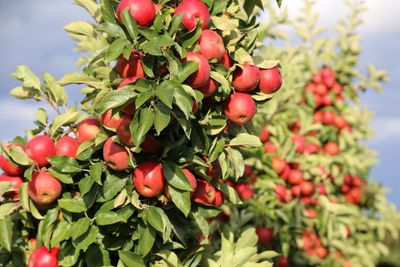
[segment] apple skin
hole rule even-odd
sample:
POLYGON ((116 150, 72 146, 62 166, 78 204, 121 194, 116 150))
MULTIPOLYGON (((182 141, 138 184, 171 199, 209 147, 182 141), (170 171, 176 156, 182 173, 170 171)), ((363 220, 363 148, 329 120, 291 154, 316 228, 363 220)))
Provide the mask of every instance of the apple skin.
POLYGON ((301 190, 300 185, 295 185, 291 186, 291 190, 290 188, 293 197, 299 197, 301 194, 301 190))
POLYGON ((141 56, 134 52, 132 52, 128 60, 126 59, 122 56, 121 55, 117 61, 116 66, 116 67, 120 76, 124 79, 132 78, 136 77, 140 78, 144 78, 145 76, 144 70, 142 66, 141 56))
POLYGON ((245 64, 240 67, 239 67, 234 71, 232 79, 232 85, 235 89, 236 90, 240 92, 250 92, 255 90, 259 84, 260 78, 260 71, 258 67, 254 65, 249 64, 245 64))
POLYGON ((306 145, 305 138, 303 136, 299 135, 294 135, 292 139, 292 141, 296 148, 296 151, 299 153, 303 153, 306 147, 306 145))
POLYGON ((107 165, 112 169, 116 171, 121 171, 125 170, 129 168, 129 155, 125 148, 112 140, 112 137, 109 137, 104 144, 103 149, 103 157, 107 165))
POLYGON ((28 183, 28 192, 31 199, 37 204, 44 207, 49 205, 55 201, 62 193, 62 184, 54 177, 50 173, 46 172, 36 172, 32 175, 32 179, 28 183))
POLYGON ((108 110, 100 116, 100 123, 107 128, 115 131, 121 122, 121 118, 118 113, 114 114, 113 116, 112 111, 111 109, 109 110, 108 110))
POLYGON ((313 183, 311 182, 306 181, 302 181, 300 184, 301 195, 307 197, 313 195, 315 191, 315 187, 313 183))
POLYGON ((293 185, 296 185, 301 183, 304 179, 304 175, 301 171, 292 169, 290 172, 288 179, 288 182, 293 185))
POLYGON ((221 61, 223 62, 217 62, 224 65, 225 67, 225 68, 229 69, 233 66, 233 62, 228 52, 229 51, 225 51, 223 60, 221 61))
POLYGON ((284 169, 280 175, 281 179, 286 180, 288 179, 291 171, 291 167, 290 169, 289 165, 286 164, 285 168, 284 169))
POLYGON ((335 119, 335 115, 333 111, 326 111, 321 113, 321 119, 322 123, 326 125, 330 125, 334 124, 335 119))
POLYGON ((264 152, 267 153, 277 153, 278 151, 274 143, 270 141, 268 143, 267 141, 264 145, 264 152))
POLYGON ((254 194, 254 192, 250 185, 246 182, 243 182, 236 185, 235 184, 235 189, 237 192, 240 198, 245 201, 246 200, 252 198, 254 194))
POLYGON ((336 95, 341 95, 343 91, 343 86, 341 84, 337 83, 336 83, 332 86, 331 90, 334 92, 335 92, 336 95))
POLYGON ((11 199, 13 201, 18 201, 19 199, 19 187, 22 185, 23 181, 21 177, 17 176, 11 176, 4 174, 0 174, 0 182, 10 182, 13 189, 14 190, 3 194, 3 197, 11 199))
POLYGON ((347 121, 343 115, 339 115, 335 117, 334 124, 338 129, 342 129, 347 125, 347 121))
POLYGON ((272 167, 275 171, 276 173, 281 174, 284 170, 286 166, 286 162, 282 158, 278 157, 272 159, 272 164, 271 162, 272 167))
POLYGON ((146 27, 150 26, 153 22, 156 15, 156 9, 152 1, 150 0, 122 0, 119 4, 117 8, 117 15, 118 19, 122 24, 122 11, 127 8, 129 9, 129 12, 138 25, 146 27))
POLYGON ((263 127, 260 132, 259 137, 261 142, 263 142, 263 143, 268 141, 269 140, 270 134, 269 130, 265 127, 263 127))
POLYGON ((220 207, 224 202, 225 201, 225 197, 223 192, 217 189, 216 190, 214 200, 212 204, 216 207, 220 207))
POLYGON ((59 138, 56 144, 56 155, 59 156, 66 156, 74 158, 76 158, 79 146, 79 144, 77 140, 76 139, 69 136, 64 136, 60 138, 59 138))
POLYGON ((210 14, 208 9, 206 5, 202 2, 198 0, 186 0, 181 2, 175 10, 175 15, 183 14, 182 23, 189 31, 193 30, 197 25, 197 21, 201 21, 202 29, 206 29, 208 24, 210 20, 210 14))
POLYGON ((286 187, 284 185, 280 184, 276 184, 274 190, 276 199, 281 200, 279 201, 284 201, 286 193, 286 187))
POLYGON ((137 166, 134 171, 133 179, 133 183, 137 192, 142 196, 149 198, 155 197, 159 195, 164 191, 165 183, 165 179, 163 173, 162 165, 160 163, 152 162, 144 162, 137 166))
POLYGON ((330 155, 333 156, 338 155, 340 152, 338 144, 335 142, 328 142, 328 143, 324 145, 324 151, 330 155))
POLYGON ((276 262, 276 267, 289 267, 289 263, 288 259, 284 256, 280 256, 278 259, 277 264, 276 262))
POLYGON ((56 147, 53 139, 47 136, 41 135, 43 136, 38 136, 34 137, 30 140, 29 140, 24 149, 25 152, 27 156, 35 162, 40 167, 45 167, 49 165, 49 161, 46 159, 49 157, 55 156, 56 154, 56 147))
POLYGON ((198 88, 199 91, 202 92, 205 97, 213 96, 217 89, 217 83, 214 79, 210 78, 207 82, 205 86, 198 88))
POLYGON ((95 139, 97 135, 100 131, 99 125, 99 121, 97 118, 93 117, 89 117, 85 119, 78 123, 77 127, 76 132, 77 139, 79 144, 81 144, 86 141, 89 141, 95 139))
MULTIPOLYGON (((24 173, 25 169, 25 167, 20 166, 16 165, 12 162, 8 161, 4 156, 0 154, 0 168, 7 174, 11 176, 16 176, 21 175, 24 173)), ((17 146, 22 147, 21 145, 17 144, 18 145, 12 144, 7 144, 7 148, 11 148, 13 146, 17 146)))
POLYGON ((305 148, 304 151, 305 154, 314 154, 318 152, 319 150, 319 146, 315 143, 308 143, 305 148))
POLYGON ((158 153, 161 149, 162 147, 160 143, 153 135, 147 134, 141 146, 142 150, 143 153, 147 154, 151 154, 158 153))
POLYGON ((282 78, 280 70, 277 66, 273 68, 260 70, 260 73, 259 88, 263 93, 270 94, 274 93, 280 89, 282 85, 282 78))
POLYGON ((205 58, 210 59, 214 58, 219 62, 223 62, 225 53, 225 49, 224 42, 222 38, 217 32, 210 30, 206 29, 208 30, 203 30, 199 39, 200 52, 205 58))
POLYGON ((197 188, 195 192, 194 192, 192 196, 192 202, 208 205, 212 205, 214 202, 216 198, 216 194, 217 190, 213 185, 202 179, 197 179, 197 188))
POLYGON ((198 70, 189 76, 186 81, 189 85, 195 89, 201 88, 207 85, 208 80, 209 82, 211 69, 207 59, 202 55, 198 53, 192 52, 187 52, 186 58, 181 61, 186 62, 191 61, 198 64, 198 70))
POLYGON ((130 125, 133 119, 133 117, 129 115, 122 115, 120 123, 116 130, 116 133, 118 137, 121 142, 122 143, 127 146, 133 146, 133 143, 131 134, 130 129, 130 125))
POLYGON ((272 244, 273 240, 273 229, 260 226, 258 227, 256 227, 256 233, 258 237, 258 242, 263 245, 272 244))
POLYGON ((60 249, 55 247, 50 249, 50 251, 43 245, 33 251, 28 260, 28 264, 27 267, 59 267, 58 260, 58 254, 60 249))
POLYGON ((229 96, 225 103, 224 108, 224 114, 227 116, 228 120, 239 125, 242 125, 248 122, 253 118, 256 113, 256 104, 251 95, 244 93, 234 93, 229 96))

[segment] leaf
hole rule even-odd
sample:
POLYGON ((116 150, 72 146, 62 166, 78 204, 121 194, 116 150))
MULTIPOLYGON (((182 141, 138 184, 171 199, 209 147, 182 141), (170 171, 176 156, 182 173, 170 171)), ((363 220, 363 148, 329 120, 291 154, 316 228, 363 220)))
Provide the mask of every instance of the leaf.
POLYGON ((96 215, 96 223, 99 225, 111 225, 119 222, 123 222, 124 221, 118 214, 118 213, 111 211, 106 211, 102 212, 98 212, 96 215))
POLYGON ((59 80, 58 83, 62 86, 73 84, 85 84, 94 88, 98 89, 102 89, 106 88, 105 84, 101 81, 99 81, 95 78, 84 73, 80 72, 71 72, 73 73, 68 73, 59 80))
POLYGON ((157 87, 155 91, 155 95, 161 100, 161 102, 169 108, 172 109, 173 99, 175 88, 180 85, 173 81, 164 81, 158 86, 157 87))
POLYGON ((50 93, 53 97, 54 103, 55 105, 62 106, 66 105, 68 100, 68 96, 63 87, 58 84, 57 85, 57 81, 55 77, 48 73, 43 73, 42 76, 44 82, 47 86, 50 93))
POLYGON ((38 101, 41 99, 40 96, 40 92, 37 90, 19 86, 21 87, 17 87, 13 88, 10 92, 10 95, 18 99, 34 99, 38 101))
POLYGON ((120 259, 126 266, 145 267, 145 265, 143 259, 138 255, 137 255, 130 251, 123 251, 119 250, 118 253, 120 259))
POLYGON ((90 176, 97 184, 102 185, 102 181, 101 178, 103 170, 103 164, 100 162, 96 163, 95 163, 90 166, 90 173, 89 171, 90 176))
POLYGON ((30 211, 30 206, 29 204, 30 200, 28 192, 28 183, 26 182, 22 184, 19 189, 19 201, 21 205, 25 210, 30 211))
POLYGON ((9 191, 13 191, 14 190, 12 186, 11 182, 7 181, 1 181, 0 184, 0 196, 3 196, 3 194, 9 191))
POLYGON ((122 179, 116 176, 112 175, 108 175, 102 186, 101 191, 97 199, 98 202, 105 202, 110 200, 114 198, 125 186, 128 178, 126 178, 122 179))
POLYGON ((52 168, 54 168, 63 173, 78 173, 82 171, 82 169, 74 158, 66 156, 51 156, 53 157, 48 157, 48 160, 52 166, 52 168))
POLYGON ((106 53, 105 58, 105 62, 108 63, 112 62, 113 61, 119 57, 123 52, 125 48, 125 47, 129 45, 126 40, 127 39, 119 38, 121 39, 116 39, 109 47, 106 53))
POLYGON ((121 15, 122 21, 128 32, 133 41, 136 42, 137 38, 138 27, 136 22, 132 17, 129 11, 129 8, 125 8, 122 12, 121 15))
POLYGON ((10 202, 12 203, 7 203, 0 205, 0 220, 4 219, 6 217, 12 213, 19 205, 20 204, 16 203, 10 202))
POLYGON ((163 172, 164 176, 168 183, 175 187, 177 189, 183 190, 186 191, 193 191, 193 190, 190 183, 188 179, 179 166, 171 162, 165 162, 163 165, 163 172))
POLYGON ((188 48, 195 44, 196 42, 199 38, 201 34, 202 30, 202 25, 200 21, 198 19, 197 24, 195 30, 192 31, 186 34, 183 38, 182 47, 184 48, 188 48))
POLYGON ((100 11, 100 7, 95 1, 91 0, 74 0, 74 3, 80 6, 81 6, 87 10, 93 18, 98 18, 100 11))
POLYGON ((191 209, 191 203, 190 192, 177 189, 174 187, 170 185, 168 185, 168 190, 173 202, 182 213, 187 217, 191 209))
POLYGON ((192 61, 188 61, 183 63, 183 67, 182 70, 180 70, 178 78, 179 83, 183 83, 190 75, 197 71, 199 67, 198 63, 192 61))
POLYGON ((211 78, 215 80, 223 86, 227 88, 227 89, 231 89, 231 85, 229 81, 220 73, 215 71, 211 71, 210 76, 211 78))
POLYGON ((111 91, 106 95, 104 97, 95 107, 96 112, 100 114, 102 114, 106 111, 110 109, 114 109, 120 107, 121 107, 130 102, 136 97, 137 93, 133 91, 129 88, 123 88, 111 91))
POLYGON ((163 105, 162 104, 158 104, 155 107, 154 126, 156 130, 158 135, 169 125, 171 119, 170 110, 163 105))
POLYGON ((148 206, 144 211, 146 218, 147 222, 163 235, 164 244, 166 242, 167 242, 170 237, 171 233, 171 223, 169 219, 165 213, 162 209, 154 206, 148 206))
POLYGON ((44 126, 47 126, 48 116, 47 112, 43 108, 39 108, 36 112, 35 117, 36 115, 37 120, 44 126))
POLYGON ((52 238, 50 242, 50 246, 53 247, 59 247, 60 243, 65 240, 68 240, 71 236, 71 231, 72 227, 71 224, 64 220, 61 220, 57 225, 52 235, 52 238))
POLYGON ((60 207, 61 208, 67 211, 74 213, 81 213, 86 211, 86 206, 82 198, 77 198, 79 199, 60 199, 58 200, 58 204, 60 207))
POLYGON ((98 30, 106 32, 109 36, 117 38, 122 38, 126 39, 127 37, 124 31, 119 25, 112 23, 105 22, 97 26, 97 28, 98 30))
POLYGON ((225 15, 221 15, 223 16, 212 16, 211 19, 216 28, 222 31, 231 31, 235 30, 239 28, 239 20, 237 19, 231 19, 227 16, 225 15))
POLYGON ((12 244, 12 235, 13 237, 12 224, 11 217, 8 216, 0 220, 0 245, 8 251, 11 252, 12 244))
POLYGON ((139 233, 139 237, 138 250, 142 257, 146 256, 151 250, 153 246, 155 241, 156 235, 154 228, 149 225, 143 225, 143 223, 139 223, 138 228, 139 233))
POLYGON ((68 31, 66 32, 82 35, 89 37, 92 37, 94 33, 94 29, 93 25, 88 22, 84 21, 77 21, 73 22, 68 24, 69 25, 64 26, 64 30, 68 31))
POLYGON ((41 88, 40 80, 39 79, 27 66, 23 65, 19 66, 17 66, 16 71, 12 76, 17 79, 23 81, 23 87, 33 88, 37 90, 40 90, 41 88))
POLYGON ((87 232, 91 224, 91 220, 88 218, 85 217, 81 218, 72 224, 71 231, 71 236, 74 240, 75 239, 87 232))
POLYGON ((24 151, 20 146, 16 146, 14 145, 9 148, 8 148, 6 144, 3 144, 2 149, 11 159, 13 161, 19 165, 25 166, 29 166, 33 164, 33 161, 26 155, 24 151))
POLYGON ((261 69, 270 69, 275 67, 278 66, 279 62, 279 60, 266 60, 262 57, 260 56, 256 56, 255 58, 254 56, 254 61, 255 65, 261 69))
POLYGON ((133 142, 136 147, 140 147, 144 140, 146 135, 153 125, 154 121, 154 110, 151 108, 147 108, 142 109, 139 110, 139 112, 136 112, 134 119, 130 125, 130 129, 132 136, 133 142))
POLYGON ((235 146, 254 147, 258 147, 262 146, 262 144, 259 138, 259 137, 245 133, 239 133, 235 138, 230 141, 229 145, 231 146, 235 146))

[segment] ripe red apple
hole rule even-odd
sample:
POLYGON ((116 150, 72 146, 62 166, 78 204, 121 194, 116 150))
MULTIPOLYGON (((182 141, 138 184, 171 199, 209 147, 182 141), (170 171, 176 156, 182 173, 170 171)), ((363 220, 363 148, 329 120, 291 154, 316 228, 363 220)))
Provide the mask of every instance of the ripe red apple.
POLYGON ((77 140, 76 139, 69 136, 64 136, 59 138, 56 144, 56 155, 59 156, 66 156, 74 158, 76 158, 79 146, 79 144, 77 140))
POLYGON ((121 121, 121 117, 119 113, 114 114, 113 116, 112 111, 111 109, 109 110, 108 110, 100 116, 100 120, 101 124, 107 128, 112 130, 116 130, 119 125, 121 121))
POLYGON ((304 175, 301 171, 292 169, 289 174, 288 181, 290 184, 295 185, 300 184, 304 179, 304 175))
POLYGON ((362 200, 361 199, 361 193, 359 189, 357 188, 353 188, 347 193, 346 193, 345 197, 348 202, 354 204, 354 205, 358 205, 361 204, 362 200))
POLYGON ((324 184, 320 184, 318 187, 319 194, 322 195, 326 195, 328 194, 326 186, 324 184))
POLYGON ((295 121, 291 127, 292 132, 294 133, 300 130, 301 128, 301 123, 300 121, 296 121, 296 123, 295 121))
POLYGON ((314 74, 312 78, 312 80, 315 84, 319 84, 322 83, 323 80, 321 74, 314 74))
POLYGON ((307 197, 313 195, 315 191, 315 187, 313 183, 308 181, 302 181, 300 184, 301 194, 302 196, 306 196, 307 197))
POLYGON ((41 135, 43 136, 38 136, 34 137, 30 140, 29 140, 24 149, 26 155, 30 158, 35 162, 36 162, 39 167, 45 167, 49 165, 48 159, 46 158, 51 157, 56 155, 56 149, 55 145, 54 140, 47 136, 41 135))
POLYGON ((326 87, 331 88, 335 85, 336 81, 334 77, 326 77, 328 78, 325 78, 324 77, 323 82, 326 87))
POLYGON ((341 192, 346 194, 347 193, 351 190, 350 189, 349 185, 344 184, 344 186, 343 184, 340 188, 341 192))
POLYGON ((130 129, 130 125, 132 121, 133 117, 129 115, 122 115, 120 123, 116 130, 117 135, 119 139, 121 142, 122 143, 127 146, 133 146, 133 143, 131 134, 130 129))
POLYGON ((61 195, 62 189, 62 184, 54 177, 48 172, 34 172, 31 181, 28 182, 28 192, 31 199, 36 203, 41 206, 46 206, 52 203, 61 195))
POLYGON ((341 95, 343 91, 343 86, 341 84, 337 83, 335 83, 332 87, 332 91, 335 92, 336 95, 341 95))
POLYGON ((328 92, 328 88, 323 84, 316 84, 314 90, 315 93, 321 96, 323 96, 327 94, 328 92))
POLYGON ((332 69, 328 67, 323 67, 321 71, 321 74, 322 78, 335 78, 335 77, 334 73, 332 69))
POLYGON ((196 26, 199 20, 202 26, 202 29, 206 29, 207 26, 210 20, 210 15, 209 11, 207 7, 204 3, 199 0, 186 0, 181 2, 175 10, 175 15, 183 13, 182 23, 189 31, 193 30, 196 26))
POLYGON ((271 162, 272 167, 275 171, 276 173, 281 174, 284 170, 286 166, 286 164, 285 160, 279 157, 277 157, 272 159, 272 164, 271 162))
POLYGON ((288 259, 284 256, 283 255, 279 257, 277 262, 276 267, 289 267, 289 263, 288 259))
POLYGON ((313 115, 313 122, 316 123, 317 123, 322 121, 322 112, 320 111, 316 111, 313 115))
POLYGON ((353 176, 353 178, 351 182, 354 187, 361 187, 363 183, 363 182, 359 176, 353 176))
POLYGON ((262 92, 267 94, 271 94, 277 91, 281 88, 282 83, 282 79, 280 70, 277 66, 273 68, 260 70, 260 73, 259 88, 262 92))
POLYGON ((290 189, 293 197, 299 197, 301 194, 301 189, 299 185, 292 185, 290 189))
POLYGON ((306 145, 306 144, 304 136, 299 135, 295 135, 292 137, 292 141, 296 148, 296 151, 299 153, 303 153, 305 149, 306 145))
POLYGON ((187 52, 186 58, 181 61, 186 62, 191 61, 198 64, 198 70, 194 73, 190 75, 186 81, 190 86, 196 89, 199 88, 206 86, 210 78, 210 70, 211 72, 210 66, 207 59, 202 55, 198 53, 192 52, 187 52))
POLYGON ((258 237, 258 242, 263 245, 272 244, 273 240, 273 229, 261 226, 257 226, 259 227, 256 227, 256 233, 258 237))
POLYGON ((310 208, 306 209, 304 212, 304 216, 310 218, 316 218, 317 216, 317 214, 315 210, 310 208))
POLYGON ((119 4, 117 8, 117 16, 120 22, 123 23, 122 20, 122 11, 127 8, 129 9, 129 12, 138 25, 146 27, 150 26, 153 22, 156 15, 156 10, 154 5, 152 1, 150 0, 122 0, 119 4))
POLYGON ((318 152, 319 148, 319 146, 315 143, 308 143, 305 148, 304 151, 305 154, 313 154, 318 152))
POLYGON ((99 125, 99 121, 97 118, 93 117, 89 117, 85 119, 78 123, 76 131, 77 139, 79 144, 84 143, 82 142, 89 141, 95 139, 99 132, 100 132, 99 125))
POLYGON ((335 115, 333 111, 325 111, 321 113, 321 119, 322 123, 326 125, 330 125, 334 124, 335 119, 335 115))
MULTIPOLYGON (((0 153, 0 168, 7 174, 13 176, 17 176, 23 174, 25 170, 25 167, 19 166, 8 160, 2 155, 0 153)), ((7 148, 11 148, 13 146, 17 146, 22 147, 21 145, 9 144, 7 144, 7 148)))
POLYGON ((331 96, 328 94, 324 94, 326 95, 322 96, 322 104, 325 106, 329 106, 333 105, 333 101, 331 96))
POLYGON ((327 142, 329 143, 325 144, 324 149, 325 152, 332 156, 338 155, 340 152, 338 144, 335 142, 327 142))
POLYGON ((290 166, 288 166, 287 163, 283 171, 280 175, 280 176, 283 180, 287 180, 290 174, 291 170, 290 166))
POLYGON ((210 30, 206 29, 208 30, 203 30, 199 39, 200 51, 200 52, 205 58, 210 59, 214 58, 218 61, 216 62, 221 62, 224 60, 225 50, 224 42, 222 38, 219 34, 214 31, 210 30))
POLYGON ((254 116, 256 112, 256 104, 251 95, 244 93, 234 93, 229 96, 225 103, 224 108, 224 113, 227 117, 229 121, 233 122, 239 125, 242 125, 250 121, 254 116))
POLYGON ((319 95, 314 93, 313 96, 314 97, 315 107, 317 107, 317 108, 323 105, 323 101, 322 96, 319 95))
POLYGON ((125 148, 112 140, 112 137, 109 137, 104 144, 103 149, 103 156, 104 160, 109 167, 114 170, 119 171, 125 170, 129 168, 129 154, 125 148))
POLYGON ((206 204, 207 205, 211 205, 213 204, 215 200, 215 196, 217 189, 211 184, 206 181, 201 179, 197 179, 197 189, 192 196, 192 201, 196 203, 206 204))
POLYGON ((260 134, 259 135, 260 141, 264 143, 264 142, 268 141, 269 137, 270 137, 270 133, 268 129, 265 127, 264 126, 261 130, 260 134))
POLYGON ((305 91, 307 92, 314 93, 316 89, 316 84, 312 83, 308 83, 305 87, 305 91))
POLYGON ((235 189, 237 192, 239 196, 242 200, 246 200, 252 197, 253 197, 254 193, 253 190, 249 184, 250 183, 244 182, 235 185, 235 189))
POLYGON ((221 206, 224 202, 225 201, 225 197, 223 192, 217 189, 216 189, 214 201, 212 204, 213 204, 213 206, 217 207, 221 206))
POLYGON ((270 141, 264 144, 264 152, 267 153, 277 153, 278 151, 274 143, 270 141))
POLYGON ((160 143, 153 135, 147 134, 141 146, 142 150, 143 153, 148 154, 153 154, 159 152, 161 148, 162 148, 160 143))
POLYGON ((206 85, 197 89, 198 90, 203 93, 204 96, 207 97, 214 95, 217 89, 217 83, 214 79, 210 78, 207 82, 206 85))
POLYGON ((243 176, 246 177, 250 177, 254 175, 253 168, 251 166, 247 165, 244 166, 244 171, 243 176))
POLYGON ((232 83, 233 87, 238 91, 243 92, 249 92, 255 90, 259 84, 260 78, 260 71, 258 67, 254 65, 249 64, 245 64, 240 67, 236 68, 236 69, 233 74, 232 83))
POLYGON ((144 70, 142 64, 141 56, 136 53, 137 52, 132 52, 128 60, 122 56, 120 56, 116 64, 116 67, 120 76, 124 79, 137 77, 140 78, 144 78, 145 76, 144 70))
POLYGON ((161 194, 164 190, 165 184, 165 180, 161 163, 151 162, 144 162, 137 166, 134 171, 133 183, 137 192, 141 195, 145 197, 150 198, 155 197, 161 194))
POLYGON ((284 185, 280 184, 276 184, 274 190, 276 199, 281 200, 279 201, 284 201, 286 194, 286 187, 284 185))
POLYGON ((50 251, 43 245, 33 251, 29 258, 27 267, 59 267, 58 260, 58 254, 60 249, 58 248, 51 248, 50 251))
POLYGON ((22 178, 18 176, 9 176, 5 174, 0 174, 0 182, 10 182, 13 189, 14 190, 3 194, 4 199, 5 198, 8 198, 14 201, 18 201, 19 199, 19 188, 23 182, 22 178))
POLYGON ((233 63, 231 57, 230 57, 228 52, 226 51, 225 50, 223 61, 221 62, 217 62, 222 64, 226 67, 224 68, 230 69, 232 67, 233 63))
POLYGON ((347 121, 343 115, 337 115, 335 119, 334 124, 338 129, 342 129, 343 128, 347 125, 347 121))

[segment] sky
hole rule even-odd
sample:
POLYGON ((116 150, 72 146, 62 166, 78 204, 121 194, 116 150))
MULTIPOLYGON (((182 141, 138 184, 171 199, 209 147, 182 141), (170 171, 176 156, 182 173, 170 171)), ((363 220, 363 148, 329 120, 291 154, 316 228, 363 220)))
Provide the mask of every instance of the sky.
MULTIPOLYGON (((19 82, 10 77, 17 65, 27 65, 37 74, 44 72, 50 72, 57 78, 61 78, 64 73, 78 70, 75 65, 78 55, 73 50, 75 44, 61 27, 73 21, 90 19, 83 9, 72 4, 72 0, 13 0, 12 4, 8 1, 0 1, 0 52, 0 141, 7 141, 17 135, 23 135, 25 129, 32 128, 35 110, 42 105, 31 101, 19 101, 8 95, 9 90, 19 85, 19 82)), ((398 154, 400 150, 400 106, 397 101, 400 101, 400 60, 398 60, 398 50, 400 46, 400 28, 398 24, 398 13, 400 9, 400 0, 386 0, 384 5, 381 0, 366 0, 368 11, 363 15, 364 23, 360 28, 359 32, 362 36, 363 52, 361 58, 361 66, 370 63, 389 72, 391 79, 385 86, 384 92, 380 94, 370 91, 362 95, 360 103, 375 112, 375 119, 371 122, 375 132, 375 138, 368 142, 369 146, 379 152, 380 163, 373 168, 372 178, 393 189, 388 195, 390 200, 394 202, 400 207, 400 195, 396 189, 400 186, 400 158, 398 154)), ((320 23, 333 33, 335 23, 347 13, 341 1, 319 0, 316 7, 320 14, 320 23)), ((303 1, 295 0, 282 0, 289 8, 289 14, 295 16, 298 12, 303 1)), ((70 105, 79 100, 79 90, 72 88, 67 92, 71 95, 70 105)))

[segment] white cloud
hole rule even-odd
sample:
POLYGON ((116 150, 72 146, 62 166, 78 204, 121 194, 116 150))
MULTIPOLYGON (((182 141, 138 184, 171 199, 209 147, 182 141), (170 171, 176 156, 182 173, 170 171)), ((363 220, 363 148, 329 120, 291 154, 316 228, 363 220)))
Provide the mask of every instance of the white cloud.
POLYGON ((372 126, 375 131, 376 135, 374 140, 370 142, 372 143, 387 143, 389 142, 398 144, 398 141, 400 137, 400 118, 398 117, 379 117, 381 118, 377 118, 372 121, 372 126))

